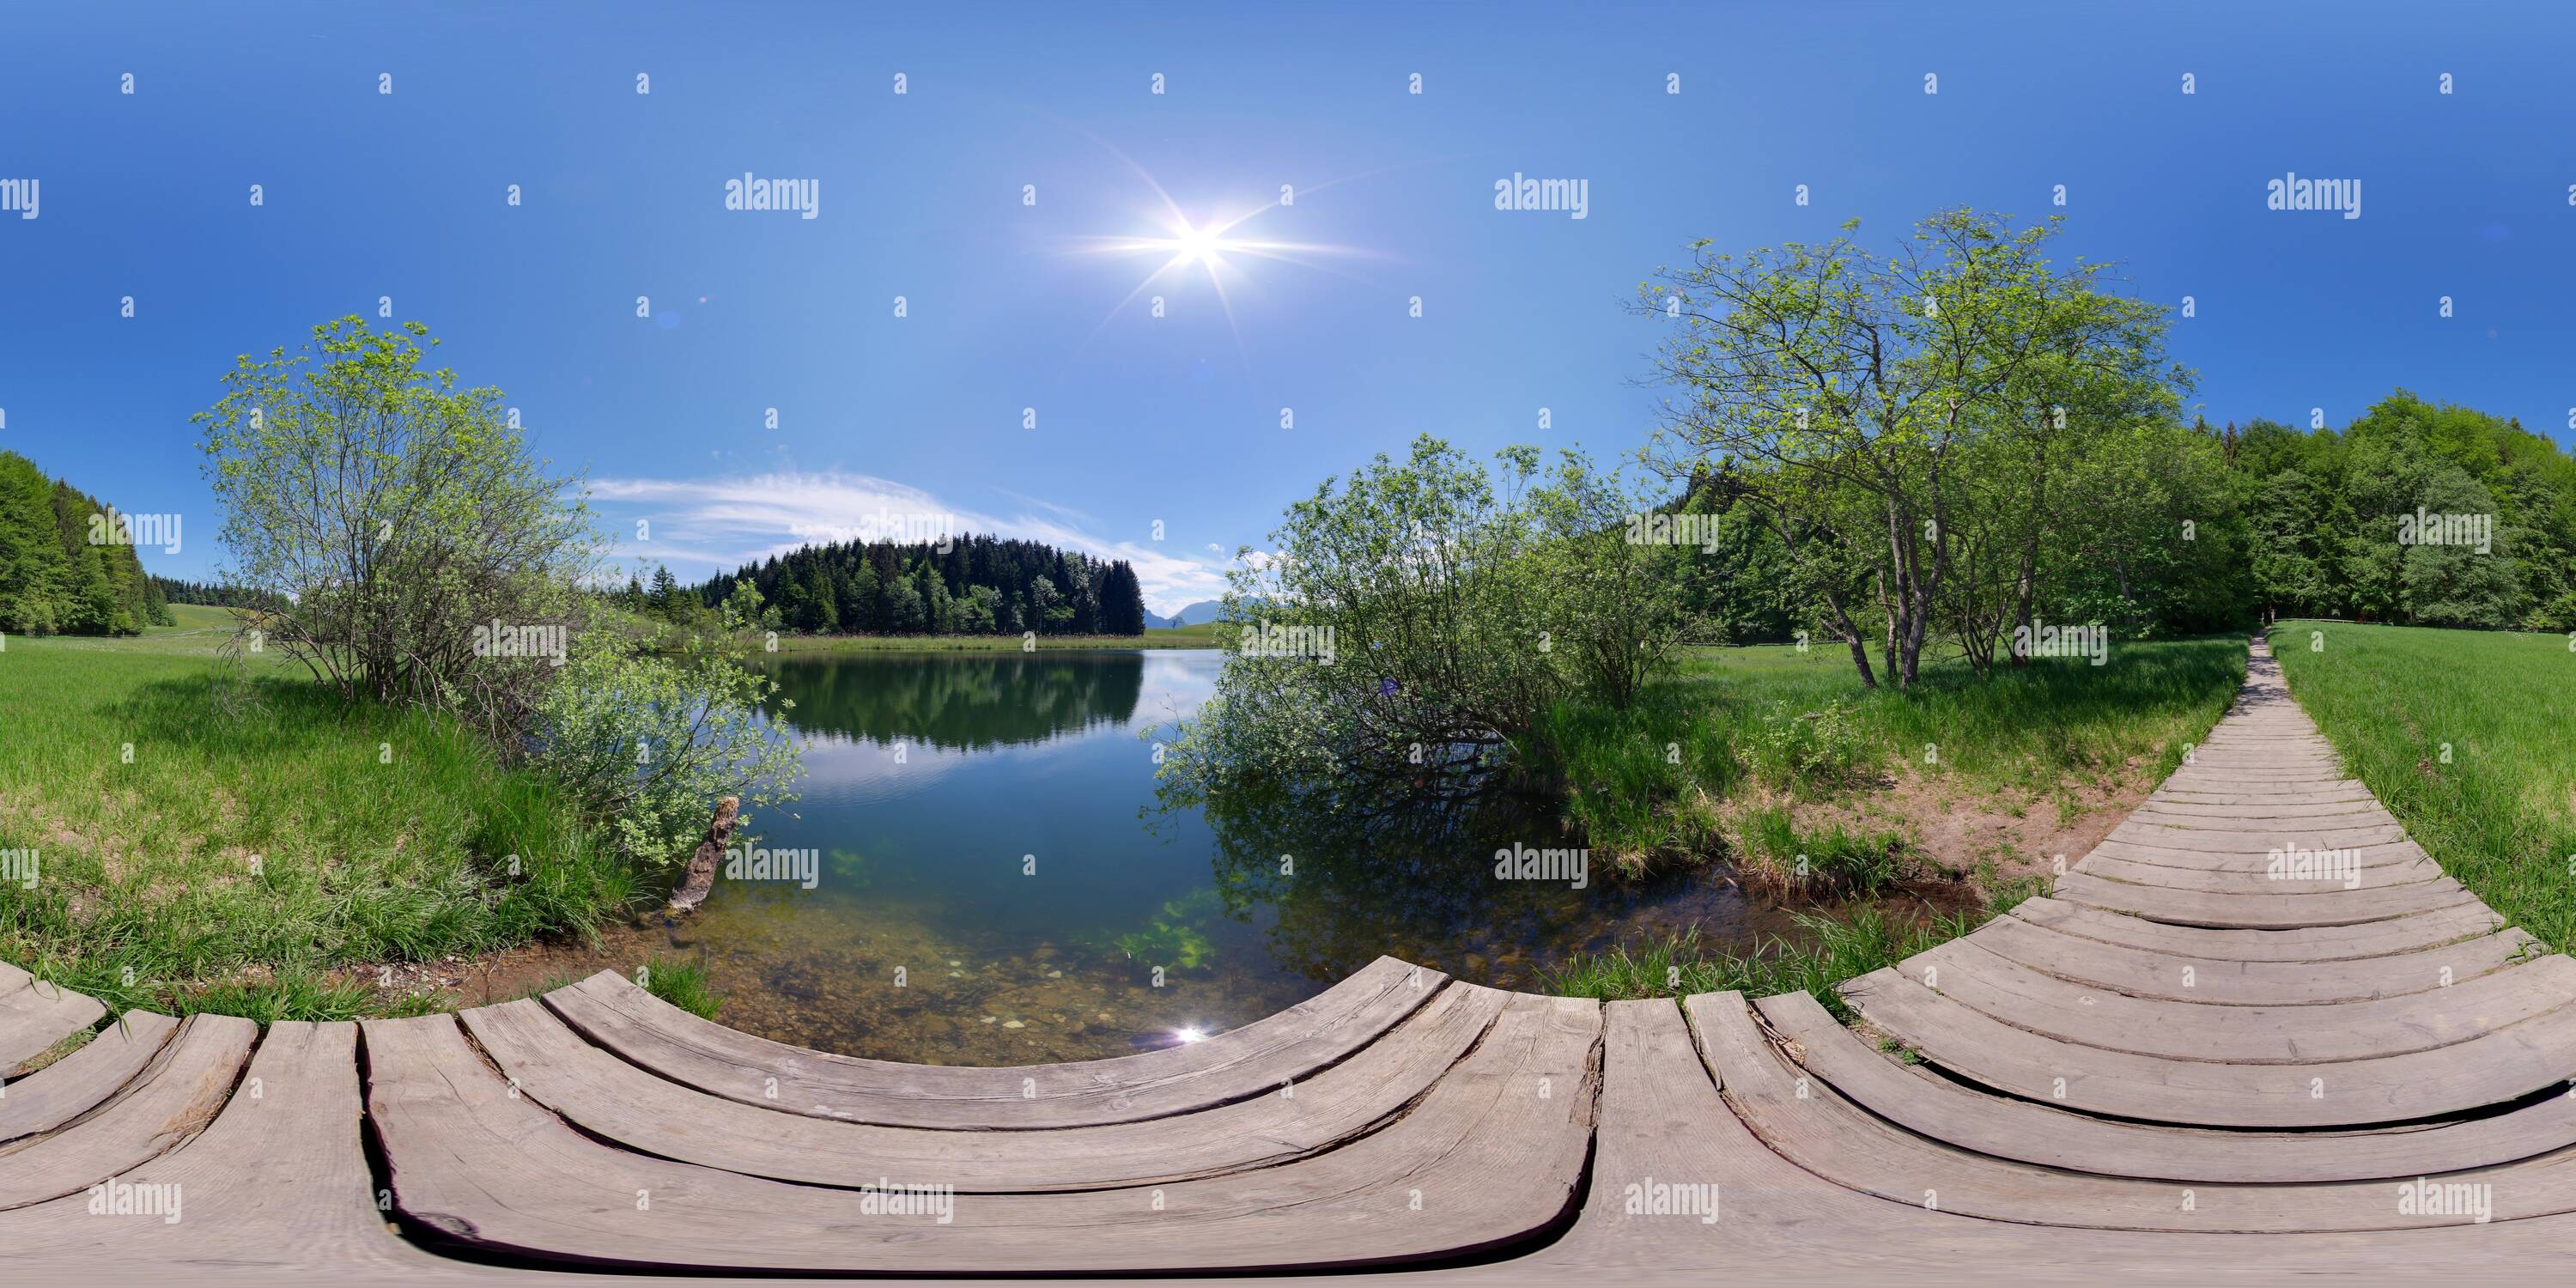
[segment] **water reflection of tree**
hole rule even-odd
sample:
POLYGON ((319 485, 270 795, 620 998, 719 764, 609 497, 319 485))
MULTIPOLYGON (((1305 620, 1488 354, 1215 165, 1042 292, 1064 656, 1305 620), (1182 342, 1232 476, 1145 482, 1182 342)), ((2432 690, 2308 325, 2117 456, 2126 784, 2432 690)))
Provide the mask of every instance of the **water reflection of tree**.
POLYGON ((1490 962, 1525 953, 1532 963, 1550 963, 1569 946, 1586 943, 1600 917, 1617 915, 1637 893, 1599 884, 1577 892, 1561 882, 1503 881, 1494 877, 1494 851, 1519 843, 1538 847, 1565 846, 1549 816, 1513 799, 1374 811, 1339 808, 1308 793, 1279 789, 1230 793, 1223 801, 1184 801, 1166 795, 1164 810, 1198 804, 1218 841, 1217 876, 1231 914, 1245 918, 1265 904, 1277 915, 1269 940, 1278 967, 1320 981, 1337 981, 1383 953, 1456 972, 1471 953, 1490 962), (1292 870, 1282 873, 1282 855, 1294 857, 1292 870))
POLYGON ((1138 653, 1043 654, 907 655, 782 660, 771 664, 783 696, 797 703, 790 716, 798 727, 811 732, 838 733, 878 743, 912 740, 955 751, 1038 742, 1093 726, 1131 722, 1142 693, 1144 658, 1138 653))

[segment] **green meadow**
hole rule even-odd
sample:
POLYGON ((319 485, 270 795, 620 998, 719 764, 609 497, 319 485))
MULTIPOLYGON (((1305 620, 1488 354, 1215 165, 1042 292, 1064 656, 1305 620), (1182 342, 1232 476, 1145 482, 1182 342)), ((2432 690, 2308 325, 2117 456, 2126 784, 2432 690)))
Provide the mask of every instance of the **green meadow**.
POLYGON ((2434 860, 2512 923, 2563 952, 2576 947, 2576 716, 2576 654, 2569 635, 2426 629, 2320 621, 2282 621, 2268 635, 2294 695, 2343 757, 2347 770, 2369 786, 2434 860))
POLYGON ((557 788, 501 764, 489 744, 448 718, 414 710, 338 703, 271 655, 235 668, 218 655, 230 618, 223 610, 173 605, 177 625, 122 639, 9 637, 0 648, 0 724, 10 745, 0 767, 0 850, 33 855, 39 880, 0 886, 0 958, 122 1008, 142 1006, 174 1013, 215 1010, 268 1020, 342 1018, 408 1004, 375 988, 371 968, 479 952, 590 927, 638 894, 630 868, 607 857, 557 788))

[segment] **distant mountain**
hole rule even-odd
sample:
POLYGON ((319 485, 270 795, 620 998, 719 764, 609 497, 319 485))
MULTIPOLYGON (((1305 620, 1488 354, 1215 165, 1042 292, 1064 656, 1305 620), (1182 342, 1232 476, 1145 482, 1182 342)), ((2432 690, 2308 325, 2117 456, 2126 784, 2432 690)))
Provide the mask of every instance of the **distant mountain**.
POLYGON ((1167 620, 1174 626, 1196 625, 1216 621, 1221 611, 1220 601, 1208 600, 1191 604, 1171 615, 1167 620))
POLYGON ((1170 629, 1176 625, 1173 619, 1163 617, 1148 610, 1144 613, 1144 624, 1147 629, 1170 629))

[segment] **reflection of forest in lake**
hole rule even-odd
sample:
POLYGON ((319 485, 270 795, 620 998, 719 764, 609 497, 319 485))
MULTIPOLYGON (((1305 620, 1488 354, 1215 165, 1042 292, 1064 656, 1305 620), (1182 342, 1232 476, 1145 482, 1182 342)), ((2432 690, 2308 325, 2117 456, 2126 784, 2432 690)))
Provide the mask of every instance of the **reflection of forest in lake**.
POLYGON ((1143 686, 1143 654, 1050 652, 995 654, 875 654, 777 659, 768 668, 794 703, 792 722, 808 734, 839 734, 880 745, 908 739, 953 751, 1036 743, 1103 724, 1124 725, 1133 719, 1143 686))
POLYGON ((1176 1030, 1233 1028, 1298 1003, 1385 953, 1493 985, 1530 987, 1569 954, 1699 923, 1714 946, 1741 947, 1781 919, 1708 871, 1622 886, 1595 865, 1583 890, 1561 880, 1497 880, 1493 852, 1512 845, 1566 847, 1549 810, 1504 802, 1468 815, 1407 806, 1367 818, 1282 791, 1200 807, 1162 807, 1147 730, 1193 716, 1214 692, 1223 657, 1211 650, 1136 653, 871 654, 771 659, 789 723, 810 737, 800 801, 754 819, 762 847, 815 850, 818 884, 721 880, 705 911, 676 931, 677 949, 706 963, 731 1025, 778 1040, 865 1056, 946 1063, 1005 1064, 1108 1057, 1169 1040, 1176 1030))

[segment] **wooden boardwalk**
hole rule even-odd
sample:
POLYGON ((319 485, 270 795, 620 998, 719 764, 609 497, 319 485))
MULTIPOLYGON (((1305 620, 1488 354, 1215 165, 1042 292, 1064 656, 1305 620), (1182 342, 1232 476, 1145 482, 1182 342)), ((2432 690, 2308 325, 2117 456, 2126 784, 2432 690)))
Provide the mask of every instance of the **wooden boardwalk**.
MULTIPOLYGON (((0 1279, 12 1270, 382 1282, 557 1278, 564 1272, 670 1268, 700 1275, 1239 1274, 1286 1270, 1478 1283, 1951 1280, 2550 1273, 2576 1244, 2576 963, 2542 951, 2442 874, 2328 750, 2258 645, 2241 701, 2187 764, 2045 896, 1961 939, 1844 986, 1857 1030, 1804 994, 1608 1004, 1496 991, 1386 958, 1298 1008, 1191 1045, 1106 1061, 997 1070, 859 1060, 774 1044, 680 1012, 610 973, 535 999, 428 1018, 311 1025, 133 1014, 0 1094, 0 1279)), ((0 1068, 13 1068, 102 1020, 100 1005, 0 967, 0 1068)))

